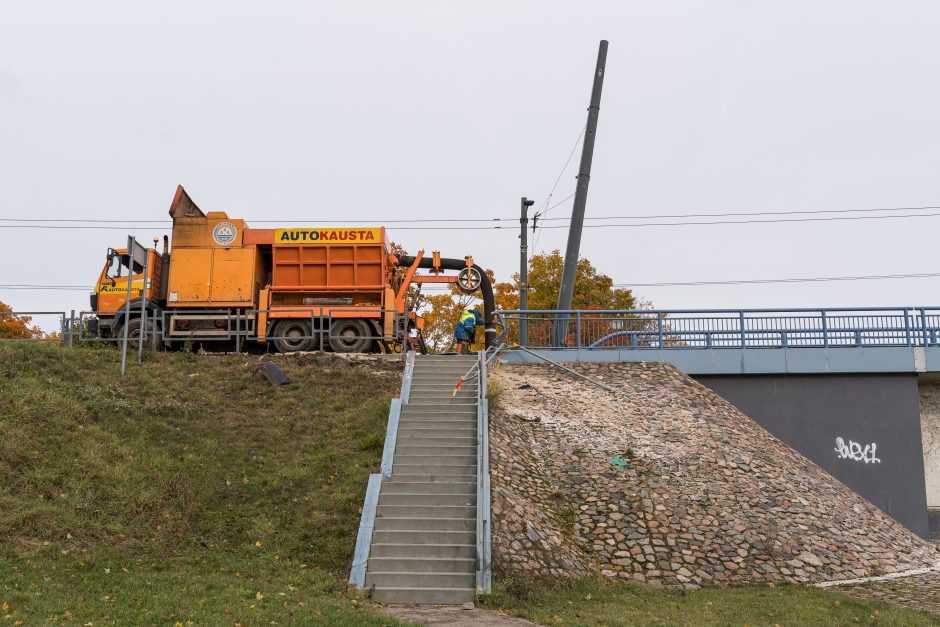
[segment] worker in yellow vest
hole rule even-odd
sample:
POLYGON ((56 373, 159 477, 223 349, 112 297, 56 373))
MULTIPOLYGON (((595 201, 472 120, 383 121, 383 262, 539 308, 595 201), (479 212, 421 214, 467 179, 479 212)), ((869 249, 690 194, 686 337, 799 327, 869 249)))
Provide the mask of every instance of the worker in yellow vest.
POLYGON ((480 326, 484 325, 484 320, 482 314, 476 309, 468 308, 463 311, 455 330, 455 337, 458 343, 457 354, 469 354, 471 346, 475 338, 476 326, 480 326))

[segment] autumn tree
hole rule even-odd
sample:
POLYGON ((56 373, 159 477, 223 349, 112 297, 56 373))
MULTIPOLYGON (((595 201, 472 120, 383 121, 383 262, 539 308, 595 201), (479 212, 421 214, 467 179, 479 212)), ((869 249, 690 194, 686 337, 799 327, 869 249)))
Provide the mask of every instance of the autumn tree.
POLYGON ((29 316, 12 314, 12 308, 0 300, 0 339, 32 339, 42 337, 42 332, 38 327, 30 326, 33 319, 29 316))
MULTIPOLYGON (((580 258, 577 264, 575 286, 571 309, 604 310, 632 310, 637 308, 638 304, 631 290, 617 287, 610 276, 600 273, 587 258, 580 258)), ((530 260, 529 275, 529 288, 528 310, 556 310, 564 264, 564 260, 559 250, 536 255, 530 260)), ((517 292, 519 288, 519 277, 517 273, 513 277, 517 292)))

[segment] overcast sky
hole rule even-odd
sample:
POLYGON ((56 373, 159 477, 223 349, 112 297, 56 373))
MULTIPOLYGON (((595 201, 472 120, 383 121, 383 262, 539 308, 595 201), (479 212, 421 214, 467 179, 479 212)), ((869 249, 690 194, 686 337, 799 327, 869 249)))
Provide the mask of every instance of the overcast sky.
MULTIPOLYGON (((204 210, 226 210, 233 217, 295 224, 360 219, 382 225, 401 218, 505 218, 504 230, 393 230, 392 237, 412 251, 422 247, 457 258, 469 254, 505 279, 518 268, 518 197, 545 201, 584 123, 599 39, 610 42, 587 217, 702 213, 835 210, 940 205, 940 4, 933 2, 623 2, 226 2, 4 2, 0 10, 0 218, 164 219, 178 182, 204 210)), ((700 226, 585 229, 581 253, 620 284, 940 272, 935 243, 940 217, 905 219, 700 226)), ((636 288, 638 295, 663 308, 840 306, 936 304, 940 278, 836 283, 636 288)), ((127 228, 46 230, 0 228, 0 284, 93 285, 108 247, 124 245, 127 228)), ((0 289, 0 298, 20 310, 87 308, 87 293, 0 289)), ((541 231, 538 249, 565 248, 565 228, 541 231)), ((553 195, 556 202, 574 191, 578 152, 553 195)), ((570 199, 547 217, 570 217, 570 199)), ((162 231, 143 227, 135 232, 147 242, 162 231)))

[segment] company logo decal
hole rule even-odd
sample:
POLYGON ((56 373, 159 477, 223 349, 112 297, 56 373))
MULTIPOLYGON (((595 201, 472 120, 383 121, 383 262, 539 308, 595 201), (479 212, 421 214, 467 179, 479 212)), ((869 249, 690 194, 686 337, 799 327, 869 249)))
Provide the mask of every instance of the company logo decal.
POLYGON ((235 225, 229 222, 220 222, 213 228, 212 237, 216 243, 223 246, 230 244, 236 239, 237 231, 235 225))
MULTIPOLYGON (((99 294, 127 294, 127 285, 126 281, 121 283, 117 283, 112 286, 110 282, 106 283, 101 283, 98 290, 99 294)), ((143 280, 134 280, 131 285, 131 293, 132 295, 140 293, 143 287, 143 280)))
POLYGON ((381 229, 377 228, 295 228, 291 229, 275 229, 274 244, 285 245, 347 243, 358 243, 381 242, 381 229))

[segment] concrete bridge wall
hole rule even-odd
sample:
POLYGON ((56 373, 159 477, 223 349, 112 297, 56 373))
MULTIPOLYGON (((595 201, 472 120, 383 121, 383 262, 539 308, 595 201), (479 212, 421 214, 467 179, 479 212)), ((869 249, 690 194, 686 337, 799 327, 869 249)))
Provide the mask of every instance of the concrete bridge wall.
POLYGON ((925 416, 925 435, 928 439, 927 476, 925 482, 925 450, 922 444, 921 414, 917 374, 748 375, 695 375, 696 379, 722 396, 775 435, 923 538, 928 536, 928 493, 934 506, 940 507, 940 386, 931 386, 928 412, 925 416))

